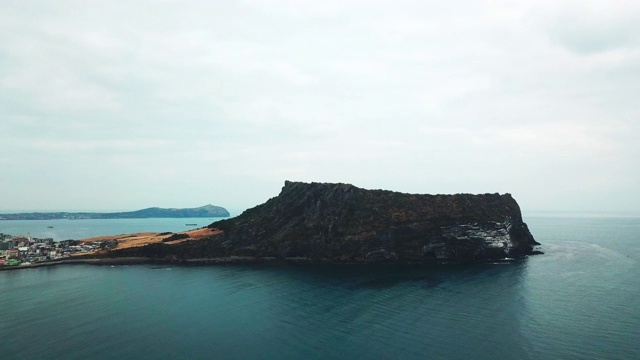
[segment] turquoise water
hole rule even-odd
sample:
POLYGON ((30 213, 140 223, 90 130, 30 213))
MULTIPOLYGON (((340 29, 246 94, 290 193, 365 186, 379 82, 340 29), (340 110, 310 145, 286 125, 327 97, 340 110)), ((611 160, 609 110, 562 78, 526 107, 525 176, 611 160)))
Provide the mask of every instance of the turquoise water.
POLYGON ((288 267, 206 266, 201 267, 131 266, 106 267, 74 265, 0 272, 0 355, 4 359, 400 359, 631 359, 640 358, 640 218, 581 218, 537 217, 525 219, 536 239, 542 243, 547 254, 508 264, 425 267, 316 266, 288 267))
POLYGON ((62 219, 54 220, 0 220, 0 233, 8 234, 16 236, 29 234, 33 237, 40 238, 52 238, 56 241, 71 239, 79 239, 107 235, 115 235, 142 232, 179 232, 204 227, 223 218, 145 218, 141 219, 91 219, 69 220, 62 219))

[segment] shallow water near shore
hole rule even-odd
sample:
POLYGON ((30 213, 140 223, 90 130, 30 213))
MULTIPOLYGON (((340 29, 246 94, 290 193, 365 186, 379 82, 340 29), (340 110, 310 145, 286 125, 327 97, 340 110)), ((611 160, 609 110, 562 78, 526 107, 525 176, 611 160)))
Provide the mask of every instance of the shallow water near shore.
POLYGON ((555 216, 524 219, 546 254, 510 263, 494 264, 430 266, 202 266, 194 267, 137 265, 119 266, 68 265, 0 273, 0 335, 3 359, 108 359, 173 358, 262 359, 302 358, 329 359, 422 359, 426 358, 459 359, 539 359, 544 358, 619 359, 640 358, 640 218, 564 218, 555 216))

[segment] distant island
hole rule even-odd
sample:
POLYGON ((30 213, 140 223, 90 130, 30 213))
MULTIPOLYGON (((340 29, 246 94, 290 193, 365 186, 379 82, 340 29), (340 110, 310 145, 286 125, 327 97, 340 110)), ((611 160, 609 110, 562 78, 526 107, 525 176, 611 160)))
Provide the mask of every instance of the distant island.
POLYGON ((197 240, 169 242, 163 240, 126 248, 118 247, 92 256, 107 260, 131 258, 173 262, 259 262, 282 261, 332 263, 462 263, 510 260, 540 253, 534 248, 537 244, 522 219, 519 206, 510 194, 465 194, 445 195, 407 194, 382 190, 366 190, 347 184, 286 182, 280 194, 264 203, 248 210, 236 217, 215 222, 208 226, 210 233, 197 240))
POLYGON ((107 213, 93 212, 42 212, 22 213, 0 214, 0 220, 43 220, 66 219, 72 220, 83 219, 125 219, 148 218, 201 218, 224 217, 230 217, 229 213, 225 208, 208 204, 197 208, 164 208, 154 207, 128 212, 111 212, 107 213))

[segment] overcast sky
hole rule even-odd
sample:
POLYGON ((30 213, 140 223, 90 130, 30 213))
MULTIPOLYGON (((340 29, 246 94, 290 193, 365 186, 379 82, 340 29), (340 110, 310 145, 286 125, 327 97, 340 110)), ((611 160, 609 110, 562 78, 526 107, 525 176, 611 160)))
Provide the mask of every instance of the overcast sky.
POLYGON ((2 1, 0 8, 0 210, 132 210, 150 206, 189 207, 210 203, 237 210, 255 206, 278 194, 285 180, 352 183, 358 187, 416 193, 512 193, 524 210, 640 211, 640 1, 278 1, 2 1))

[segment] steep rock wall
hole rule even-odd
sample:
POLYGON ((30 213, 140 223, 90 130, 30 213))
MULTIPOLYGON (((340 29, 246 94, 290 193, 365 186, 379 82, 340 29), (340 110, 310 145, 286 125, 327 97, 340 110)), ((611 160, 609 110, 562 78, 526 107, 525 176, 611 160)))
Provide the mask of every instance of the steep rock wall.
POLYGON ((418 195, 379 190, 364 190, 348 184, 304 183, 287 181, 280 194, 265 203, 248 210, 237 217, 212 223, 209 228, 222 230, 221 234, 201 241, 189 242, 176 245, 156 244, 114 253, 113 256, 144 256, 156 258, 179 259, 233 257, 252 258, 270 257, 282 259, 302 258, 322 262, 453 262, 458 263, 516 258, 534 253, 533 246, 538 245, 522 220, 519 205, 509 194, 494 194, 418 195))

